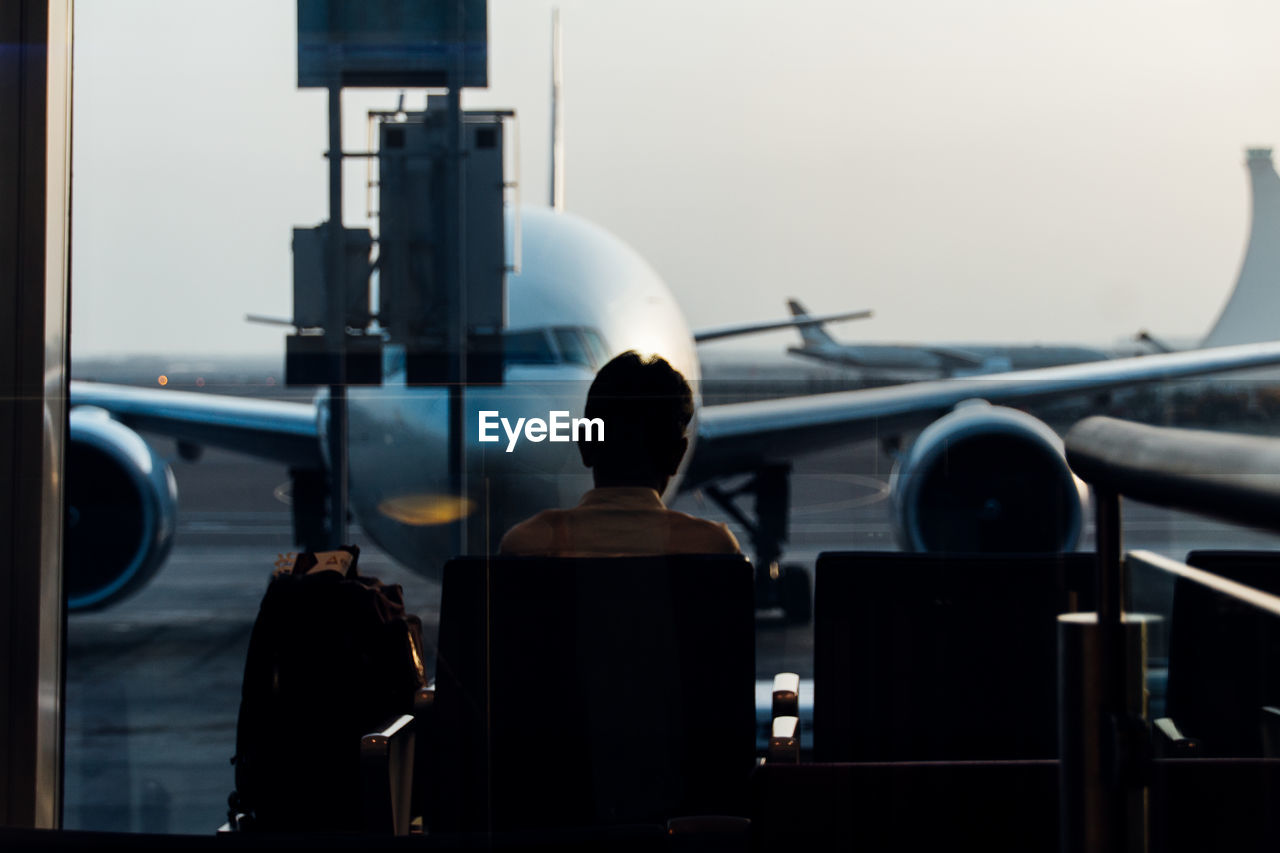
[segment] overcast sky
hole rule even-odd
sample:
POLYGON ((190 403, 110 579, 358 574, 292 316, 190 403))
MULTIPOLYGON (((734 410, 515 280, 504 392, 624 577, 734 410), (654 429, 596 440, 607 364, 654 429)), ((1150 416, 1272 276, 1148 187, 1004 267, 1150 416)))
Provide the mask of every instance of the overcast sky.
MULTIPOLYGON (((564 36, 568 208, 605 226, 638 249, 668 282, 694 328, 782 316, 789 295, 820 311, 872 307, 875 319, 840 327, 841 336, 868 340, 1112 342, 1143 327, 1173 338, 1205 333, 1231 290, 1247 238, 1249 199, 1243 148, 1280 142, 1280 5, 1273 2, 1079 2, 1011 0, 842 2, 727 0, 561 0, 564 36)), ((327 213, 325 94, 296 90, 295 0, 76 0, 73 293, 73 350, 79 356, 113 353, 279 353, 284 330, 245 324, 244 313, 291 313, 290 228, 318 223, 327 213)), ((494 0, 490 4, 490 89, 467 93, 468 105, 514 107, 519 111, 521 178, 525 201, 547 199, 550 0, 494 0)), ((347 150, 367 147, 365 108, 394 106, 395 92, 357 93, 345 98, 347 150)), ((347 224, 365 221, 364 164, 348 164, 347 224)), ((758 340, 776 350, 792 339, 786 332, 758 340)))

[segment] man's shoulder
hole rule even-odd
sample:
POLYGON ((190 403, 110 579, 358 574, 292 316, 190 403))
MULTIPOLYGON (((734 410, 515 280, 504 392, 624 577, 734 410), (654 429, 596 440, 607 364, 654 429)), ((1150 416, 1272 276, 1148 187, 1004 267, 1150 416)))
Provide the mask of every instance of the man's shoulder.
POLYGON ((556 509, 542 511, 510 528, 503 537, 499 546, 499 553, 505 555, 532 555, 547 554, 551 552, 554 540, 554 528, 558 517, 565 511, 556 509))
POLYGON ((687 543, 691 552, 736 554, 742 552, 737 539, 724 523, 712 521, 675 510, 667 510, 672 522, 672 526, 679 530, 681 540, 687 543))

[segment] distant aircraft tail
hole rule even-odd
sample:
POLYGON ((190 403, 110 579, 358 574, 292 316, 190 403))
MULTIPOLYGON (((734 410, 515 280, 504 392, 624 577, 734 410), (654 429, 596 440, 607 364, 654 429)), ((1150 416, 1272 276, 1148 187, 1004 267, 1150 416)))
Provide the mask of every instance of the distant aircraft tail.
MULTIPOLYGON (((835 340, 827 333, 821 324, 801 325, 799 329, 806 348, 825 348, 837 345, 835 340)), ((795 299, 788 299, 788 306, 793 316, 799 319, 807 319, 809 315, 806 309, 795 299)))
POLYGON ((1248 244, 1235 287, 1212 330, 1207 335, 1202 345, 1207 347, 1280 340, 1280 178, 1275 169, 1270 148, 1247 149, 1246 164, 1250 172, 1252 195, 1252 225, 1248 244))

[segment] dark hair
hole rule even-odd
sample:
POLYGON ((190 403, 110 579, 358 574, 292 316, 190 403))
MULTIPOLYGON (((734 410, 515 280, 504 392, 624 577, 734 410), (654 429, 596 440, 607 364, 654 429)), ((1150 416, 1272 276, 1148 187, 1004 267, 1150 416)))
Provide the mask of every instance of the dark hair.
POLYGON ((605 440, 600 455, 602 462, 625 462, 627 467, 634 467, 635 457, 643 455, 647 463, 660 464, 683 439, 694 412, 692 390, 682 374, 660 356, 643 357, 634 351, 628 351, 611 360, 600 369, 590 387, 585 407, 585 417, 603 419, 605 440))

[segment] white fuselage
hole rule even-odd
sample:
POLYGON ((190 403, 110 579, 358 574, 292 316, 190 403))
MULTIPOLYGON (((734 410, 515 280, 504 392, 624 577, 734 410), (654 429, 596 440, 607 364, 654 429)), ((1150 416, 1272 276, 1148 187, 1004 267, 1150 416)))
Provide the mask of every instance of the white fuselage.
MULTIPOLYGON (((511 453, 506 442, 479 442, 479 411, 495 411, 513 423, 519 418, 547 418, 550 412, 564 411, 581 418, 587 390, 601 361, 629 349, 662 355, 697 388, 700 372, 694 342, 679 306, 656 272, 633 250, 605 230, 570 214, 523 208, 520 271, 507 277, 508 335, 528 334, 508 362, 501 387, 469 387, 465 394, 466 449, 466 495, 475 505, 466 520, 468 552, 494 551, 505 529, 544 508, 572 506, 592 484, 574 443, 521 440, 511 453), (582 358, 577 342, 597 343, 593 358, 582 358)), ((363 528, 382 547, 413 570, 431 577, 457 549, 457 523, 433 521, 427 516, 406 522, 400 507, 449 501, 451 495, 447 449, 448 393, 444 387, 405 387, 403 370, 392 364, 381 387, 351 387, 348 406, 350 503, 363 528)), ((696 435, 696 415, 689 434, 696 435)))

